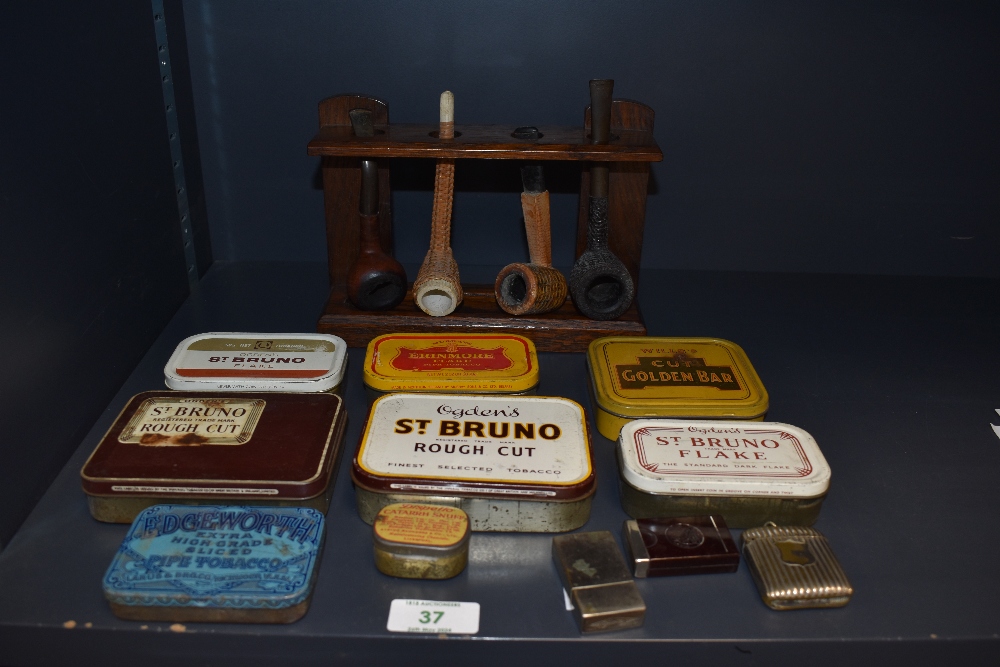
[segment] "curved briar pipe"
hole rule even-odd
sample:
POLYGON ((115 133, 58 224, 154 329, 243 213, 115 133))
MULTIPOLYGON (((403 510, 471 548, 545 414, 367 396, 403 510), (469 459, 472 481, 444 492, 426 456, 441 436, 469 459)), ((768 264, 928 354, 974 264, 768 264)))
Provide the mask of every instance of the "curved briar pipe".
MULTIPOLYGON (((567 284, 561 272, 551 266, 551 236, 549 202, 549 194, 545 187, 542 165, 536 163, 523 166, 521 172, 524 189, 521 199, 529 250, 530 264, 512 263, 502 269, 495 282, 495 293, 498 304, 505 312, 514 315, 537 314, 554 310, 563 304, 567 295, 567 284)), ((517 128, 514 134, 520 138, 538 139, 538 128, 517 128)))
MULTIPOLYGON (((375 160, 361 160, 360 220, 360 251, 347 276, 347 298, 361 310, 387 310, 399 305, 405 296, 407 283, 405 271, 401 264, 382 249, 379 232, 379 205, 378 166, 375 160)), ((360 137, 374 135, 371 111, 356 109, 349 112, 355 134, 360 137)))
MULTIPOLYGON (((433 316, 447 316, 462 302, 463 294, 457 263, 454 259, 450 243, 452 204, 453 200, 455 159, 441 158, 436 163, 434 197, 432 213, 430 246, 413 286, 414 296, 417 305, 427 314, 433 316)), ((454 139, 454 97, 450 91, 445 91, 440 97, 440 122, 439 139, 444 140, 454 139)))
MULTIPOLYGON (((590 169, 589 215, 586 250, 577 260, 570 275, 569 287, 573 302, 580 312, 591 319, 606 320, 618 318, 628 309, 635 295, 634 283, 627 269, 620 259, 610 251, 608 244, 609 223, 608 218, 608 195, 609 167, 607 163, 593 163, 590 169)), ((593 144, 608 143, 610 136, 610 121, 613 85, 613 80, 590 80, 593 144)))

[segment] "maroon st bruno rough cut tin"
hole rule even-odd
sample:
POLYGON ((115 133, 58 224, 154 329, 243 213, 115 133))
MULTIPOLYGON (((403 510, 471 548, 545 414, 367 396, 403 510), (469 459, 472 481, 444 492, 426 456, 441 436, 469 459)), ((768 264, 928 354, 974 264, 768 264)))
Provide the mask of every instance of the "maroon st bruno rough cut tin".
POLYGON ((165 391, 142 392, 131 399, 81 469, 82 484, 93 517, 104 522, 129 523, 144 509, 157 504, 297 506, 327 512, 347 418, 346 407, 338 395, 323 393, 242 392, 238 393, 165 391))

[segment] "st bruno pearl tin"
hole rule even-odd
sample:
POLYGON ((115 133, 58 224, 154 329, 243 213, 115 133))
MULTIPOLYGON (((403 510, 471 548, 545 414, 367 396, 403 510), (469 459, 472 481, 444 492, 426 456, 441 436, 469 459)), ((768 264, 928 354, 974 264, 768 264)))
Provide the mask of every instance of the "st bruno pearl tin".
POLYGON ((163 391, 142 392, 131 399, 81 469, 82 484, 92 516, 104 522, 130 523, 141 510, 158 503, 302 506, 327 511, 348 414, 340 397, 330 393, 244 393, 163 391))
POLYGON ((617 447, 622 507, 634 519, 721 515, 729 527, 744 528, 762 525, 769 521, 785 525, 811 525, 817 518, 830 485, 831 471, 815 440, 804 430, 787 424, 772 422, 738 422, 687 420, 635 420, 622 427, 617 447))
POLYGON ((397 394, 386 395, 373 403, 352 467, 359 516, 370 525, 384 505, 403 502, 425 503, 458 507, 467 513, 472 531, 539 532, 564 532, 583 526, 589 517, 591 500, 596 484, 584 408, 565 398, 450 394, 397 394))
POLYGON ((347 345, 343 339, 329 334, 251 333, 207 333, 189 337, 178 344, 164 369, 166 386, 176 390, 237 392, 242 391, 337 392, 344 376, 347 358, 347 345))
POLYGON ((587 360, 596 412, 595 418, 598 431, 609 440, 617 439, 621 428, 632 419, 646 418, 740 419, 747 420, 763 419, 768 409, 768 395, 746 354, 738 345, 722 339, 708 338, 606 337, 592 341, 588 348, 587 360))
POLYGON ((409 392, 489 394, 518 394, 533 393, 539 381, 539 368, 536 350, 533 342, 522 336, 502 333, 449 335, 439 334, 393 333, 377 337, 368 344, 364 365, 364 381, 372 399, 389 392, 409 392))
POLYGON ((115 615, 128 620, 251 623, 292 623, 307 612, 314 585, 324 538, 324 514, 310 508, 156 505, 139 513, 103 578, 103 591, 115 615))

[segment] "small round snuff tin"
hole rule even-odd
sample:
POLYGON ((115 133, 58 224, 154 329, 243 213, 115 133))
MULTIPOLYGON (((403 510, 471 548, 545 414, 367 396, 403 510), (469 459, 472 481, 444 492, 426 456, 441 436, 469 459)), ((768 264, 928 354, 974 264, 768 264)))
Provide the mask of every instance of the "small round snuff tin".
POLYGON ((615 440, 624 425, 635 418, 659 418, 763 420, 769 405, 768 394, 745 352, 736 344, 726 340, 711 338, 606 337, 595 340, 589 345, 587 356, 597 429, 606 439, 615 440))
POLYGON ((239 392, 272 391, 300 393, 311 392, 337 393, 344 375, 347 357, 347 345, 343 339, 329 334, 259 333, 232 333, 206 333, 189 337, 179 343, 164 369, 166 386, 175 390, 239 392))
POLYGON ((466 566, 468 558, 469 521, 465 512, 458 508, 415 503, 396 503, 384 507, 378 512, 373 523, 374 554, 376 566, 382 573, 396 577, 418 579, 446 579, 458 575, 466 566))

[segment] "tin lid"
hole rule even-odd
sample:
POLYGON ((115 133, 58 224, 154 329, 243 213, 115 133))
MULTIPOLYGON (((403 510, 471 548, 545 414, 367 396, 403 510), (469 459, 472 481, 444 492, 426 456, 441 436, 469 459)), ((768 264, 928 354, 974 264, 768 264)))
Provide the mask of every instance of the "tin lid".
POLYGON ((378 513, 373 523, 373 537, 376 545, 390 552, 404 552, 411 555, 452 553, 461 550, 468 541, 470 526, 467 514, 459 508, 417 503, 395 503, 383 507, 378 513))
POLYGON ((258 500, 296 500, 316 497, 326 490, 342 438, 347 415, 341 398, 333 394, 250 393, 180 392, 163 390, 140 393, 131 399, 81 469, 83 490, 90 495, 208 498, 252 498, 258 500))
POLYGON ((325 334, 206 333, 188 337, 178 345, 164 368, 165 382, 170 389, 201 391, 260 391, 315 392, 326 391, 339 385, 344 374, 347 346, 344 340, 336 336, 325 334))
POLYGON ((478 393, 522 393, 538 385, 539 375, 537 355, 533 342, 522 336, 501 333, 452 335, 396 333, 379 336, 368 344, 364 366, 364 382, 373 389, 383 391, 478 393))
POLYGON ((806 431, 791 425, 772 422, 666 420, 635 420, 624 425, 618 440, 619 463, 623 479, 638 490, 653 494, 721 496, 755 496, 809 498, 824 495, 829 487, 831 471, 816 442, 806 431))
POLYGON ((214 609, 283 609, 303 602, 311 593, 324 536, 324 518, 322 513, 310 508, 156 505, 141 512, 133 523, 105 575, 103 585, 105 597, 113 603, 128 606, 157 607, 192 607, 214 609))
POLYGON ((754 418, 765 414, 768 408, 768 395, 744 351, 731 341, 713 338, 606 337, 592 341, 588 348, 587 358, 597 404, 604 411, 630 419, 645 417, 683 417, 754 418))
POLYGON ((550 397, 502 397, 487 395, 397 393, 384 395, 373 403, 352 465, 352 478, 360 487, 384 493, 442 494, 528 500, 577 500, 587 497, 596 489, 590 443, 583 407, 569 399, 550 397))

